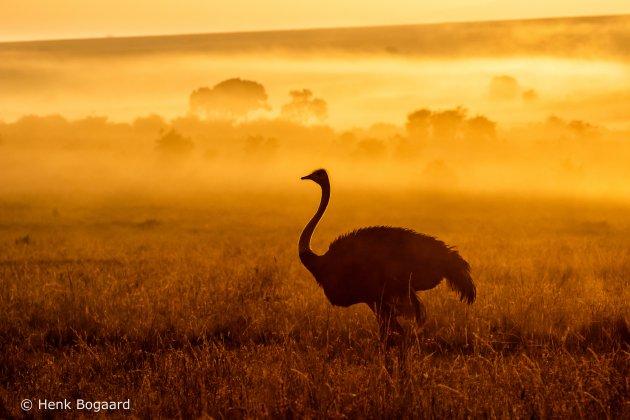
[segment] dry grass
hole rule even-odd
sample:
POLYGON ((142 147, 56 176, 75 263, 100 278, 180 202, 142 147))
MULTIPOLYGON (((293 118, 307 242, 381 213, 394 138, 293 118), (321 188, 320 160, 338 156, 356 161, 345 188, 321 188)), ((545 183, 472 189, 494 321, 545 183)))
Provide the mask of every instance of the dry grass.
MULTIPOLYGON (((411 198, 393 194, 369 196, 338 193, 314 244, 320 251, 336 234, 355 226, 378 223, 409 226, 456 244, 471 264, 480 295, 472 308, 461 304, 446 286, 422 294, 428 309, 428 323, 400 349, 385 350, 379 342, 374 317, 366 307, 332 308, 296 257, 296 241, 303 224, 314 209, 315 196, 301 196, 213 197, 213 204, 182 206, 137 206, 112 204, 62 208, 52 215, 50 203, 19 204, 5 200, 0 207, 0 418, 22 416, 19 403, 23 398, 115 400, 132 399, 132 414, 140 418, 168 417, 428 417, 630 418, 630 333, 628 329, 630 292, 630 213, 626 207, 591 202, 435 196, 411 198), (282 199, 282 204, 266 202, 266 198, 282 199)), ((35 417, 46 417, 53 413, 33 410, 35 417)))

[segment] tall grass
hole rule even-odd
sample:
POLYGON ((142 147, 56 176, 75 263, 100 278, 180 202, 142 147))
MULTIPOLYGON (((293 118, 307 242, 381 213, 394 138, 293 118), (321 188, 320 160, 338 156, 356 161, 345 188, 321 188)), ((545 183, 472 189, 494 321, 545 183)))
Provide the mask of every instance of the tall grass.
MULTIPOLYGON (((0 205, 6 221, 0 229, 0 417, 22 416, 19 403, 23 398, 48 399, 132 400, 132 412, 112 412, 113 416, 164 417, 436 417, 625 418, 630 416, 629 248, 627 208, 593 203, 539 201, 525 211, 516 211, 518 203, 494 198, 454 200, 433 197, 430 205, 396 195, 398 212, 373 197, 354 196, 333 205, 314 243, 319 250, 341 230, 376 221, 415 228, 455 244, 472 266, 479 293, 477 302, 468 308, 445 285, 421 294, 429 314, 424 328, 410 331, 401 348, 386 349, 379 340, 376 322, 367 307, 333 308, 296 257, 296 238, 312 207, 284 198, 285 207, 263 201, 229 212, 231 200, 224 201, 226 208, 115 207, 92 207, 81 210, 60 209, 61 217, 50 218, 45 205, 25 206, 22 219, 9 217, 0 205), (29 241, 15 241, 28 235, 29 241)), ((52 413, 33 410, 35 417, 46 417, 52 413)))

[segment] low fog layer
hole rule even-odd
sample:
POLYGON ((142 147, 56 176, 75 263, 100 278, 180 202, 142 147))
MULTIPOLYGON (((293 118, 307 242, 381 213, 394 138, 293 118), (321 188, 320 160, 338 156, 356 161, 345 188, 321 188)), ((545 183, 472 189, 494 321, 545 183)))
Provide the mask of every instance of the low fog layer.
POLYGON ((630 35, 627 17, 466 24, 267 33, 0 44, 0 171, 1 195, 58 194, 84 198, 124 193, 164 194, 222 189, 299 189, 299 177, 320 166, 328 168, 338 188, 429 189, 450 191, 535 193, 625 198, 629 196, 630 62, 623 41, 630 35))
POLYGON ((299 177, 322 165, 330 170, 336 186, 342 188, 414 189, 477 192, 539 193, 559 195, 627 197, 630 192, 630 172, 627 162, 630 151, 628 130, 609 129, 581 120, 568 120, 554 115, 525 125, 504 127, 488 115, 474 113, 464 107, 446 108, 417 108, 402 116, 402 125, 379 123, 347 130, 335 129, 324 122, 329 112, 326 101, 307 89, 293 91, 276 119, 256 116, 256 112, 267 107, 267 94, 262 85, 254 81, 233 79, 191 92, 189 113, 171 120, 155 114, 137 118, 130 123, 111 122, 105 117, 69 119, 59 115, 23 117, 14 122, 0 124, 0 160, 3 195, 57 195, 80 198, 128 194, 176 194, 215 190, 294 190, 299 187, 299 177), (220 100, 225 93, 223 86, 254 88, 245 94, 241 102, 220 100))

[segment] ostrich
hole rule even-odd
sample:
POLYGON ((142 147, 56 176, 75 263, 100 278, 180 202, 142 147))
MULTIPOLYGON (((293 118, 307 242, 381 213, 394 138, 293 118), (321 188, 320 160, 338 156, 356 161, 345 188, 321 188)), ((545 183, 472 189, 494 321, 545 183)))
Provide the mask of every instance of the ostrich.
POLYGON ((418 325, 423 325, 426 315, 425 307, 416 295, 416 291, 434 289, 445 277, 450 288, 459 294, 460 300, 472 305, 476 296, 476 287, 470 275, 470 266, 454 248, 437 239, 405 228, 381 226, 364 227, 342 235, 333 241, 324 255, 317 255, 310 249, 310 240, 317 225, 326 210, 330 196, 330 184, 327 172, 322 168, 300 179, 314 181, 323 189, 319 209, 305 227, 299 239, 299 256, 302 263, 312 274, 332 304, 344 307, 359 303, 366 303, 375 313, 379 324, 381 337, 390 339, 390 333, 400 335, 403 331, 396 318, 402 316, 415 319, 418 325))

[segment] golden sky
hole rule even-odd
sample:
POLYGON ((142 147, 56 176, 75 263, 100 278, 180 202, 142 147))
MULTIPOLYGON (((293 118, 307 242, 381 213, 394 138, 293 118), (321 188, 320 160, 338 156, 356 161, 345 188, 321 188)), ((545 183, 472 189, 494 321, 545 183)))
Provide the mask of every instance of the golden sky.
POLYGON ((376 1, 354 0, 318 0, 306 1, 284 0, 231 0, 227 1, 207 0, 26 0, 3 0, 0 16, 0 41, 161 34, 219 32, 349 26, 384 25, 394 24, 531 18, 621 14, 630 13, 630 2, 625 0, 444 0, 439 1, 399 0, 376 1))

